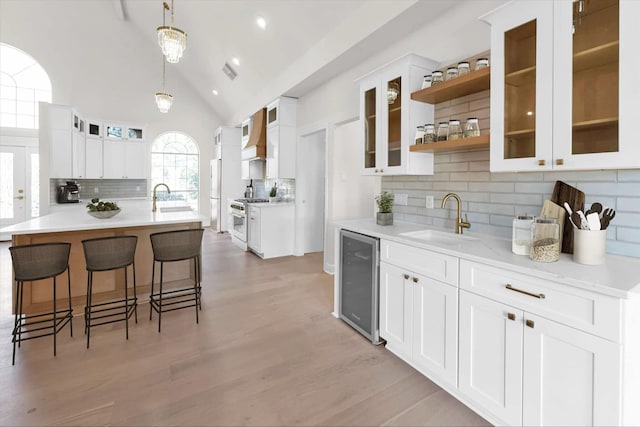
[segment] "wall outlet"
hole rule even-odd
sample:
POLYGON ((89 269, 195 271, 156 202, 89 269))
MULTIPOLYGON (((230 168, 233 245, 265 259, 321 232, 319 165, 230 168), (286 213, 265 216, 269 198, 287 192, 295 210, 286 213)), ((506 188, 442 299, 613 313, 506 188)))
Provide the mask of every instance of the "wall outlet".
POLYGON ((429 209, 433 209, 434 207, 434 197, 430 195, 427 195, 426 198, 426 208, 429 209))
POLYGON ((405 207, 408 203, 408 194, 404 193, 395 193, 394 196, 394 204, 399 205, 405 205, 405 207))
POLYGON ((99 193, 99 189, 98 187, 94 187, 94 192, 95 194, 99 193))

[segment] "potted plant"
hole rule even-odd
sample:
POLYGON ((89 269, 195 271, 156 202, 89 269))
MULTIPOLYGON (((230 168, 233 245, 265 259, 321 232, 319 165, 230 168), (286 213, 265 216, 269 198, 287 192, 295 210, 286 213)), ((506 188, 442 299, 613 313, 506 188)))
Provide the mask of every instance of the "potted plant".
POLYGON ((269 194, 269 198, 271 203, 275 202, 277 197, 277 187, 275 184, 271 189, 269 194))
POLYGON ((378 225, 393 225, 393 215, 392 211, 394 200, 394 194, 384 191, 376 197, 376 201, 378 206, 378 209, 376 221, 378 225))

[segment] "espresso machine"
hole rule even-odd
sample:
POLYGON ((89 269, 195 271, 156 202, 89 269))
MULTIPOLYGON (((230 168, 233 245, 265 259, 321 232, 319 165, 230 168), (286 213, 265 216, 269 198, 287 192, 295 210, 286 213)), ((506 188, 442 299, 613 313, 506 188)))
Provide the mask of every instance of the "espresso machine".
POLYGON ((76 181, 66 181, 66 185, 62 185, 58 187, 57 194, 57 203, 79 203, 80 199, 79 194, 79 190, 80 188, 76 181))

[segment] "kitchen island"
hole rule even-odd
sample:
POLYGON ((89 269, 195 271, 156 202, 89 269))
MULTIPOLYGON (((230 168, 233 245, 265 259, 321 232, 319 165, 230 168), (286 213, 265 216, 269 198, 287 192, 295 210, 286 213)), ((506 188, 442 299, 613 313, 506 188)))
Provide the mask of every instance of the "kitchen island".
MULTIPOLYGON (((151 212, 151 202, 147 201, 118 202, 122 212, 112 218, 98 219, 87 214, 84 204, 66 206, 57 212, 7 227, 0 231, 12 235, 12 245, 21 245, 52 242, 71 242, 71 250, 69 263, 71 283, 72 304, 76 313, 82 313, 85 302, 87 273, 82 244, 82 240, 109 236, 134 235, 138 237, 135 259, 137 293, 139 297, 150 292, 153 256, 149 235, 158 232, 201 228, 204 217, 194 211, 151 212)), ((124 297, 124 269, 116 271, 101 272, 94 274, 93 290, 93 300, 97 302, 124 297)), ((49 280, 48 285, 38 286, 37 282, 25 283, 23 312, 27 314, 48 311, 52 305, 52 294, 49 280)), ((193 279, 190 261, 167 263, 164 269, 164 281, 180 284, 193 279)), ((67 280, 65 272, 58 280, 57 295, 59 302, 67 300, 67 280)), ((132 274, 129 267, 129 287, 133 286, 132 274)), ((15 302, 15 286, 13 290, 15 302)))

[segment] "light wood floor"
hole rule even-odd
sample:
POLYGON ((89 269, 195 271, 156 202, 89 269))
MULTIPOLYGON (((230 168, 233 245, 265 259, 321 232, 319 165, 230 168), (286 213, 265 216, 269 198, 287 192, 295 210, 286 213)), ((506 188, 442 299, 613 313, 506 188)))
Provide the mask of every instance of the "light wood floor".
POLYGON ((198 326, 192 309, 164 314, 162 333, 158 334, 156 321, 148 321, 148 303, 139 306, 139 323, 130 329, 130 340, 125 340, 123 323, 92 329, 91 349, 85 349, 82 319, 76 316, 74 323, 74 338, 70 338, 67 329, 59 337, 57 358, 53 358, 51 338, 26 341, 18 351, 15 366, 11 366, 10 332, 12 325, 9 303, 11 283, 10 258, 7 243, 0 243, 0 339, 0 421, 1 425, 395 425, 488 425, 485 421, 381 346, 373 346, 343 322, 331 316, 333 297, 333 277, 322 272, 322 253, 263 261, 234 247, 228 236, 206 231, 203 248, 203 308, 198 326))

